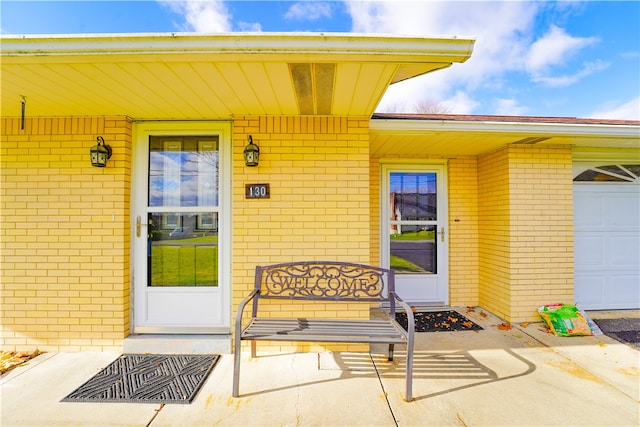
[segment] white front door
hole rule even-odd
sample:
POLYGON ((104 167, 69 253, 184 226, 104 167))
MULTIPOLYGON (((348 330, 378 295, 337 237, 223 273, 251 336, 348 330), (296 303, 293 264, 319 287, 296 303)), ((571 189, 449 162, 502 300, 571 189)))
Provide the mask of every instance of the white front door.
POLYGON ((384 267, 393 269, 396 273, 396 289, 399 296, 406 301, 418 305, 448 305, 448 256, 447 233, 447 202, 446 165, 423 165, 385 164, 382 168, 381 243, 381 263, 384 267))
POLYGON ((138 123, 134 128, 135 133, 132 193, 133 319, 135 333, 230 333, 230 196, 229 171, 230 127, 228 123, 178 122, 138 123))

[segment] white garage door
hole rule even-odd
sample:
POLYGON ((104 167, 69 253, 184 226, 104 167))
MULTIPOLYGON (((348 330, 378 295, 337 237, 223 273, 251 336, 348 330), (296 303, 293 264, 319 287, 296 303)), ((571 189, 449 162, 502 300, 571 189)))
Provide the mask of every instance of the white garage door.
POLYGON ((574 187, 575 276, 575 301, 584 309, 617 309, 640 308, 640 179, 632 173, 630 178, 622 181, 594 182, 575 182, 574 187))

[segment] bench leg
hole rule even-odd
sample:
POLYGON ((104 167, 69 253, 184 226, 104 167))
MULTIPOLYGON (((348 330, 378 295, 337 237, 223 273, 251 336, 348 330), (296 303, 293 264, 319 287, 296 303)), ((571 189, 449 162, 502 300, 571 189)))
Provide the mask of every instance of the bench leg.
POLYGON ((257 354, 256 349, 256 342, 255 340, 251 340, 251 357, 254 358, 255 358, 257 354))
POLYGON ((412 388, 413 366, 413 354, 414 346, 413 337, 410 337, 407 343, 406 368, 406 401, 410 403, 413 399, 412 394, 412 388))
POLYGON ((393 361, 394 355, 394 344, 389 344, 388 355, 388 361, 393 361))
POLYGON ((236 334, 235 341, 234 364, 233 384, 232 397, 239 397, 239 376, 240 372, 241 352, 240 338, 236 334))

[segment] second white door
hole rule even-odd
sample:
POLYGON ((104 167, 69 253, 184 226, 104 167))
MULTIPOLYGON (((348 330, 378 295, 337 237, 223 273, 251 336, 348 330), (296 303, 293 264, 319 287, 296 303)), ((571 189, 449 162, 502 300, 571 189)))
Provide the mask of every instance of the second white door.
POLYGON ((381 252, 383 266, 394 270, 396 274, 396 291, 402 299, 415 305, 448 305, 448 256, 447 233, 447 202, 446 165, 421 165, 389 164, 382 167, 381 252))

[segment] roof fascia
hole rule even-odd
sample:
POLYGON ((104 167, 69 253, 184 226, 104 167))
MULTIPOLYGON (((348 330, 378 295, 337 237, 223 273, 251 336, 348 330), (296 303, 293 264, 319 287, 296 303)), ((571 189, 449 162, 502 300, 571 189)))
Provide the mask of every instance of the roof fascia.
POLYGON ((582 124, 534 123, 513 122, 469 121, 464 122, 441 120, 413 120, 371 119, 370 124, 370 132, 375 133, 416 134, 421 133, 454 132, 499 133, 565 135, 600 137, 614 137, 627 138, 640 137, 640 126, 628 125, 582 124))
POLYGON ((450 37, 446 38, 412 37, 347 33, 233 33, 211 34, 176 33, 145 34, 26 35, 25 36, 0 36, 0 57, 91 56, 113 54, 147 55, 196 53, 207 54, 308 54, 315 55, 340 54, 353 57, 374 56, 376 60, 388 62, 420 61, 420 58, 441 58, 443 62, 464 62, 471 56, 475 39, 450 37))

